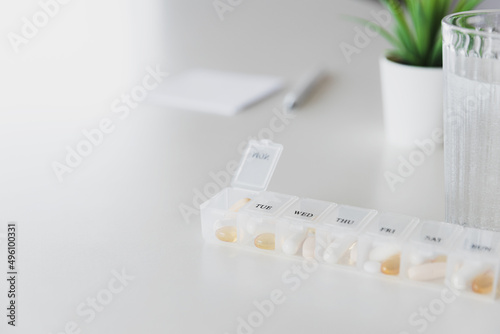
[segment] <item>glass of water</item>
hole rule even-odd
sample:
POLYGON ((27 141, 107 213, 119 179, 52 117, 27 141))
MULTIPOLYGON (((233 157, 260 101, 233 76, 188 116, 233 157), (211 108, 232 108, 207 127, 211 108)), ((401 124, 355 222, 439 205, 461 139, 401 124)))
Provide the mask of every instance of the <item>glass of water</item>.
POLYGON ((444 119, 445 147, 446 220, 451 223, 467 226, 500 231, 500 9, 491 11, 475 11, 452 14, 443 19, 443 60, 445 87, 444 119))

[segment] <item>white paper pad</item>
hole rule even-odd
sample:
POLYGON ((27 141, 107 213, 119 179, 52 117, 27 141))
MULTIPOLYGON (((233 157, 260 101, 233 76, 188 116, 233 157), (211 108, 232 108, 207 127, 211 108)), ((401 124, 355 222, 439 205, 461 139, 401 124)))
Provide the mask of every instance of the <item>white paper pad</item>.
POLYGON ((283 87, 283 79, 271 76, 255 75, 227 72, 204 69, 194 69, 166 78, 161 85, 150 92, 148 99, 149 103, 188 110, 219 114, 222 115, 232 115, 257 102, 277 91, 283 87))

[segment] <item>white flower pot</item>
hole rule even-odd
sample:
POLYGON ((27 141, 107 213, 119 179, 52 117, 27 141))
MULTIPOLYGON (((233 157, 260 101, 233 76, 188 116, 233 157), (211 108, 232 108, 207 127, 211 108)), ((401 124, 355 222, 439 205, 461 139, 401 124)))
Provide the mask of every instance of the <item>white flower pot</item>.
POLYGON ((386 138, 390 144, 400 146, 414 146, 416 141, 430 138, 433 131, 437 129, 443 130, 443 73, 442 68, 434 68, 405 65, 396 63, 383 56, 380 60, 381 82, 384 111, 384 123, 386 138))

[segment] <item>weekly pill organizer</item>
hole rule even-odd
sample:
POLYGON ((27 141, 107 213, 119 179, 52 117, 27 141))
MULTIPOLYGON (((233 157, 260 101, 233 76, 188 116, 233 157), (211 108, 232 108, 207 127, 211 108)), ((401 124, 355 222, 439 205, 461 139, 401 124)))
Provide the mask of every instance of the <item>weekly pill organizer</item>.
POLYGON ((284 146, 267 140, 250 141, 230 186, 224 189, 200 206, 201 213, 202 233, 205 240, 216 243, 241 247, 265 253, 305 259, 329 265, 363 272, 369 275, 414 283, 423 286, 445 286, 467 295, 494 300, 499 295, 500 249, 500 233, 496 232, 463 227, 443 222, 421 220, 415 217, 391 213, 382 213, 372 210, 266 191, 284 146))

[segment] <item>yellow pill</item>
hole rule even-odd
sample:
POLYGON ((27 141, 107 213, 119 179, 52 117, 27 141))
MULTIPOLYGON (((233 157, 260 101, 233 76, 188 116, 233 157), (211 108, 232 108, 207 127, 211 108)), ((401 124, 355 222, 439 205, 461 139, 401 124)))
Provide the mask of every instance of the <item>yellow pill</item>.
POLYGON ((381 271, 383 274, 390 275, 397 275, 399 274, 400 264, 400 254, 397 254, 390 257, 383 262, 382 263, 381 267, 381 271))
POLYGON ((228 211, 233 212, 238 212, 244 205, 250 201, 250 199, 248 198, 243 198, 232 205, 228 210, 228 211))
POLYGON ((487 272, 478 276, 473 280, 472 285, 472 289, 475 293, 482 294, 488 294, 492 292, 494 279, 493 275, 491 272, 487 272))
POLYGON ((216 230, 215 234, 218 239, 225 242, 229 242, 233 243, 237 241, 237 228, 234 226, 223 226, 216 230))
POLYGON ((274 250, 275 248, 275 234, 273 233, 264 233, 257 236, 254 241, 255 246, 258 248, 266 250, 274 250))

